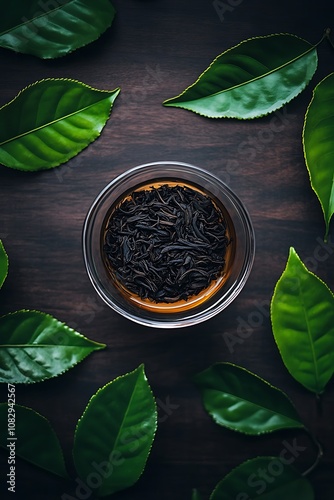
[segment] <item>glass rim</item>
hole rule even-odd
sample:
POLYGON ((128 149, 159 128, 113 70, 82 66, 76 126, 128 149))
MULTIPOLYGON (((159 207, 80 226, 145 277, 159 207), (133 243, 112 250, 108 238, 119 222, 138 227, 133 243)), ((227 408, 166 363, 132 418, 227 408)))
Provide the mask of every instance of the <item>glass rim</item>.
MULTIPOLYGON (((233 190, 214 174, 200 167, 188 163, 173 161, 159 161, 141 164, 131 168, 118 175, 107 184, 97 195, 91 205, 84 220, 82 235, 82 242, 83 258, 87 274, 95 290, 103 301, 111 308, 124 317, 141 325, 165 329, 187 327, 206 321, 224 310, 239 294, 248 280, 253 264, 255 256, 255 234, 252 222, 247 209, 233 190), (202 308, 196 306, 179 314, 171 312, 164 314, 158 312, 147 314, 138 306, 134 311, 119 304, 115 298, 109 294, 103 286, 95 265, 92 244, 92 235, 96 218, 101 208, 115 188, 125 183, 123 193, 130 190, 125 184, 141 173, 160 167, 163 171, 154 176, 152 171, 151 180, 168 176, 174 168, 183 169, 183 175, 194 174, 205 179, 218 189, 220 195, 224 193, 224 199, 220 201, 224 206, 227 202, 232 205, 239 219, 239 223, 244 233, 244 243, 243 262, 237 277, 226 290, 222 286, 223 293, 214 295, 207 306, 205 300, 202 308)), ((191 184, 193 180, 181 178, 191 184)), ((130 187, 135 189, 137 183, 130 187)))

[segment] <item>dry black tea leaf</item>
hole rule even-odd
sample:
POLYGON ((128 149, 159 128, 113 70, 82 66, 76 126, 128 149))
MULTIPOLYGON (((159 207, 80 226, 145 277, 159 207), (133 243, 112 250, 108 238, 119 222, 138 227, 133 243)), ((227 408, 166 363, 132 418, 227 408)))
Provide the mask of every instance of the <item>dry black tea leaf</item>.
POLYGON ((227 224, 222 212, 209 196, 193 188, 183 185, 172 185, 165 183, 136 190, 122 200, 110 214, 104 237, 104 251, 108 267, 118 282, 129 291, 144 299, 159 303, 174 303, 197 295, 221 276, 225 268, 225 255, 229 240, 227 232, 227 224))

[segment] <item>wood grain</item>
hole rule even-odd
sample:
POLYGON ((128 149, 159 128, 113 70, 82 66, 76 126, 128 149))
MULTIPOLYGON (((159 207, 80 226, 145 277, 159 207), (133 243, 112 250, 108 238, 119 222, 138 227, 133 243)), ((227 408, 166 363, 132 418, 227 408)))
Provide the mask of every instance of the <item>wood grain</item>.
MULTIPOLYGON (((197 0, 112 0, 118 13, 112 28, 96 42, 61 59, 48 62, 0 49, 0 106, 9 101, 26 85, 45 77, 71 77, 100 89, 122 88, 110 118, 100 138, 76 158, 54 170, 33 174, 19 172, 0 166, 0 233, 10 258, 10 272, 1 292, 1 314, 23 308, 40 310, 51 314, 93 339, 108 344, 108 348, 91 356, 78 366, 59 378, 31 386, 16 386, 17 403, 33 407, 48 418, 60 437, 69 469, 74 476, 71 454, 75 424, 92 394, 110 380, 145 363, 147 374, 159 404, 159 429, 144 475, 132 489, 115 495, 115 500, 190 500, 192 488, 197 487, 207 499, 218 481, 236 465, 253 456, 280 453, 286 442, 295 439, 305 448, 294 464, 301 470, 307 469, 317 455, 314 447, 302 434, 285 432, 259 438, 247 438, 216 426, 203 409, 191 376, 216 361, 230 361, 248 368, 288 393, 305 421, 322 442, 325 451, 322 463, 311 476, 318 500, 332 500, 334 496, 334 433, 332 413, 334 409, 334 382, 329 383, 319 415, 313 396, 292 380, 283 365, 272 337, 268 308, 274 285, 284 269, 290 246, 294 246, 301 257, 314 266, 314 271, 334 289, 333 244, 317 258, 325 228, 320 207, 310 185, 303 158, 301 136, 304 114, 314 86, 333 69, 333 52, 326 42, 319 47, 319 67, 310 85, 302 94, 274 115, 247 122, 232 120, 209 120, 184 110, 163 107, 161 103, 189 86, 218 54, 249 37, 281 32, 294 33, 314 43, 318 41, 332 16, 330 0, 264 2, 260 1, 216 2, 197 0), (157 160, 178 160, 198 165, 216 174, 232 188, 245 204, 253 221, 257 243, 255 263, 247 285, 228 309, 206 323, 182 330, 163 331, 132 324, 104 305, 95 293, 85 272, 81 248, 81 235, 84 218, 95 196, 115 176, 136 165, 157 160), (230 348, 225 333, 235 333, 247 324, 249 337, 230 348), (216 8, 223 3, 231 7, 224 14, 216 8)), ((52 500, 76 497, 76 482, 66 483, 23 462, 17 461, 17 499, 52 500)), ((6 453, 0 453, 0 487, 4 489, 8 467, 6 453)), ((0 386, 0 401, 6 401, 6 387, 0 386)))

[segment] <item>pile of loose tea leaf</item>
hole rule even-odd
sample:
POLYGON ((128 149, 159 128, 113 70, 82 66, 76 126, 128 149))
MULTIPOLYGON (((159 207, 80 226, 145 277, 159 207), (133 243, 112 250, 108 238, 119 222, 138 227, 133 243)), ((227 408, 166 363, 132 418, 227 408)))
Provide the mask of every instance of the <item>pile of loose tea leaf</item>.
POLYGON ((132 293, 137 295, 142 299, 149 299, 155 302, 171 303, 197 295, 221 275, 224 269, 226 248, 229 243, 226 228, 226 222, 221 212, 208 196, 186 186, 165 184, 157 187, 135 191, 129 196, 112 212, 107 224, 104 242, 104 251, 107 262, 117 280, 132 293))

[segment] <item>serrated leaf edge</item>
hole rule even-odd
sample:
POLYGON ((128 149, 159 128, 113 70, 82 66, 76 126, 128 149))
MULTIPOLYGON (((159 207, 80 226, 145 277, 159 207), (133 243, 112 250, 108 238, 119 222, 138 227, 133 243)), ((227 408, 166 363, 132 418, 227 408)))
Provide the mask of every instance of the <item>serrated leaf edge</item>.
MULTIPOLYGON (((79 49, 83 48, 99 39, 107 29, 109 29, 113 22, 116 14, 116 10, 113 4, 110 2, 111 11, 111 15, 110 22, 104 31, 103 31, 96 37, 91 39, 89 42, 85 43, 79 47, 70 49, 63 53, 53 57, 49 56, 38 56, 31 52, 19 52, 25 54, 32 55, 41 59, 48 60, 57 59, 61 57, 64 57, 79 49)), ((64 5, 60 5, 56 8, 45 12, 38 16, 28 19, 29 23, 25 21, 19 25, 16 25, 15 27, 1 33, 0 32, 0 37, 22 26, 35 22, 35 20, 44 17, 46 17, 51 14, 52 15, 54 11, 59 10, 66 5, 76 2, 76 0, 71 0, 64 5)), ((10 47, 2 47, 11 50, 15 50, 10 47)))
MULTIPOLYGON (((310 184, 312 189, 315 193, 319 201, 323 214, 326 228, 325 231, 324 241, 326 241, 328 236, 331 217, 327 220, 324 206, 312 182, 311 172, 307 158, 306 152, 305 137, 305 132, 308 114, 315 97, 318 87, 328 78, 332 77, 334 74, 334 72, 332 72, 324 78, 317 84, 313 90, 311 99, 308 105, 305 113, 303 126, 302 133, 302 142, 303 148, 304 158, 308 173, 310 184)), ((334 183, 334 177, 333 180, 334 183)))
MULTIPOLYGON (((28 385, 42 382, 56 378, 71 370, 73 368, 79 364, 90 354, 94 351, 101 350, 107 347, 106 344, 99 343, 90 339, 86 337, 67 325, 51 315, 37 310, 23 309, 16 311, 0 316, 0 320, 5 317, 21 313, 28 312, 32 312, 37 313, 50 318, 57 321, 60 325, 77 336, 89 341, 97 347, 87 348, 89 350, 81 359, 77 361, 69 367, 60 372, 55 375, 44 377, 39 379, 35 381, 27 381, 23 382, 17 381, 13 379, 8 380, 4 380, 0 379, 0 383, 5 383, 24 384, 28 385)), ((4 345, 0 345, 0 348, 6 348, 10 347, 14 348, 25 347, 32 348, 34 347, 39 348, 43 348, 43 346, 37 344, 35 345, 24 344, 20 345, 16 344, 11 345, 13 346, 4 345)), ((51 345, 62 347, 56 344, 51 345)), ((51 347, 49 345, 45 345, 45 347, 51 347)), ((78 347, 77 345, 72 347, 78 347)))
MULTIPOLYGON (((264 459, 272 461, 280 460, 281 459, 277 456, 259 456, 252 458, 245 461, 238 465, 228 472, 224 478, 220 480, 214 489, 210 496, 209 500, 212 500, 213 496, 216 492, 222 483, 229 479, 230 477, 233 473, 241 468, 246 465, 254 462, 255 463, 259 460, 264 459)), ((290 465, 287 466, 292 469, 296 470, 295 468, 290 465)), ((303 479, 303 475, 301 473, 300 475, 300 479, 303 479)))
MULTIPOLYGON (((182 96, 190 89, 197 84, 206 73, 210 70, 212 66, 222 55, 227 53, 247 42, 258 39, 265 39, 274 36, 286 35, 294 37, 307 43, 309 43, 308 41, 296 35, 288 33, 276 33, 268 35, 249 38, 226 50, 217 56, 215 58, 206 69, 200 75, 195 82, 190 85, 179 94, 162 102, 164 106, 181 108, 189 111, 189 109, 182 105, 182 103, 178 104, 169 103, 169 102, 182 96)), ((293 99, 300 95, 309 83, 311 79, 304 83, 299 92, 290 99, 282 104, 277 104, 277 106, 270 111, 249 118, 225 116, 220 116, 212 117, 195 110, 190 110, 191 111, 196 114, 204 117, 218 120, 223 118, 228 119, 247 120, 259 118, 266 116, 272 113, 285 105, 293 99)), ((212 94, 212 96, 229 91, 235 88, 239 88, 254 81, 264 78, 270 74, 272 74, 282 68, 285 67, 304 56, 313 50, 316 50, 319 43, 315 45, 309 44, 312 46, 300 55, 283 65, 270 71, 267 73, 243 83, 222 91, 212 94)), ((316 69, 318 64, 318 56, 317 59, 316 69)))
MULTIPOLYGON (((83 339, 88 341, 93 344, 96 345, 98 350, 106 348, 106 344, 100 343, 96 341, 90 339, 74 329, 68 326, 66 323, 59 320, 50 314, 49 313, 45 313, 41 311, 33 309, 21 309, 16 311, 5 314, 0 316, 0 320, 7 317, 12 316, 18 315, 24 313, 36 313, 46 318, 54 320, 58 322, 60 326, 64 327, 66 330, 70 331, 77 336, 83 339)), ((37 347, 43 347, 38 344, 22 344, 25 346, 32 347, 36 346, 37 347)), ((61 345, 57 344, 51 344, 57 346, 61 347, 61 345)), ((14 347, 19 345, 17 344, 13 344, 14 347)), ((1 345, 2 347, 7 345, 1 345)), ((67 346, 70 347, 72 346, 67 346)), ((73 346, 76 347, 78 346, 73 346)))
MULTIPOLYGON (((146 381, 150 392, 153 398, 155 408, 157 411, 157 407, 154 395, 150 385, 147 378, 144 368, 144 364, 140 364, 137 368, 133 370, 122 375, 120 375, 115 378, 103 386, 98 389, 95 394, 92 395, 89 400, 82 415, 79 419, 77 423, 75 433, 81 421, 85 414, 88 407, 98 394, 106 388, 111 385, 115 382, 121 379, 125 378, 129 375, 133 374, 141 369, 144 376, 145 381, 146 381)), ((157 425, 157 413, 156 415, 156 427, 157 425)))
POLYGON ((6 272, 2 280, 0 278, 0 289, 1 289, 8 275, 9 267, 9 260, 8 255, 3 244, 1 238, 0 241, 0 248, 3 252, 4 253, 7 264, 7 267, 6 272))
MULTIPOLYGON (((11 169, 26 172, 33 172, 47 170, 57 167, 66 163, 78 155, 83 151, 88 148, 91 143, 95 141, 100 137, 103 130, 105 126, 111 115, 112 110, 115 100, 120 92, 122 90, 118 87, 111 91, 105 90, 101 90, 90 86, 80 81, 74 79, 64 78, 48 78, 39 80, 29 85, 24 88, 10 101, 1 107, 0 111, 7 106, 8 106, 13 102, 24 92, 30 88, 40 83, 47 81, 66 81, 79 84, 91 90, 96 91, 102 93, 107 93, 110 95, 115 94, 112 102, 110 106, 108 115, 104 125, 101 130, 97 132, 92 136, 92 140, 89 141, 87 145, 75 154, 64 160, 65 161, 56 162, 50 161, 46 166, 31 170, 25 168, 14 166, 9 166, 4 163, 0 163, 4 166, 11 169)), ((11 141, 8 140, 0 144, 0 150, 2 145, 11 141)), ((23 137, 23 133, 22 135, 10 140, 15 140, 20 137, 23 137)), ((57 121, 60 121, 67 118, 63 117, 57 121)), ((46 124, 44 128, 50 125, 51 124, 46 124)), ((33 130, 28 133, 34 132, 33 130)))
POLYGON ((74 437, 74 443, 75 441, 77 432, 82 420, 86 414, 88 408, 97 395, 106 388, 111 385, 115 382, 137 372, 142 373, 146 382, 154 404, 155 413, 153 438, 142 470, 139 475, 137 480, 141 477, 145 469, 154 441, 157 430, 158 423, 157 406, 154 394, 148 380, 147 376, 146 376, 144 364, 142 363, 135 369, 122 375, 118 376, 97 390, 96 393, 91 396, 81 416, 78 420, 75 428, 74 437))
MULTIPOLYGON (((334 300, 334 294, 325 282, 314 273, 307 268, 300 258, 294 247, 290 247, 289 254, 285 267, 282 273, 275 286, 270 305, 270 316, 272 325, 273 325, 272 314, 273 302, 276 295, 278 286, 283 278, 284 274, 287 270, 289 263, 290 255, 294 254, 297 258, 302 268, 309 274, 315 277, 321 284, 325 286, 330 293, 334 300)), ((285 364, 283 359, 281 350, 276 340, 276 337, 273 330, 273 335, 277 348, 279 352, 284 365, 290 374, 295 380, 309 391, 317 394, 314 390, 309 388, 294 377, 290 370, 285 364)), ((318 394, 321 394, 325 391, 323 391, 318 394)), ((333 368, 333 375, 334 373, 334 366, 333 368)))
MULTIPOLYGON (((293 403, 287 394, 283 391, 258 375, 243 367, 233 363, 229 362, 216 362, 208 368, 211 368, 217 365, 231 366, 235 368, 239 369, 251 375, 259 380, 264 383, 272 389, 276 391, 285 397, 295 411, 298 416, 299 416, 298 412, 293 403)), ((286 426, 272 430, 261 431, 254 433, 255 432, 244 431, 237 429, 227 424, 222 424, 213 416, 209 414, 213 421, 219 425, 233 431, 244 435, 255 436, 270 434, 277 431, 290 428, 292 429, 297 428, 302 429, 306 429, 303 423, 300 421, 300 425, 296 425, 286 426)), ((208 370, 206 369, 198 374, 198 376, 208 370)), ((265 407, 264 407, 268 411, 272 411, 265 407)), ((194 377, 196 382, 197 375, 194 377)), ((276 414, 278 412, 272 412, 276 414)))
MULTIPOLYGON (((114 99, 111 104, 110 113, 114 102, 120 92, 120 88, 118 87, 111 91, 107 90, 101 90, 93 87, 80 81, 74 79, 66 78, 46 78, 34 82, 23 88, 19 92, 12 100, 0 107, 0 111, 15 102, 19 98, 28 90, 42 83, 49 82, 67 82, 74 83, 93 91, 103 94, 103 93, 108 94, 111 98, 114 94, 114 99)), ((0 147, 3 145, 41 129, 45 128, 52 124, 65 119, 72 115, 77 114, 84 110, 90 108, 96 104, 93 104, 80 109, 74 113, 59 118, 41 126, 27 132, 28 133, 21 134, 15 137, 0 143, 0 147)), ((96 138, 102 133, 100 132, 96 138)), ((109 112, 108 119, 110 116, 109 112)))
MULTIPOLYGON (((55 431, 51 425, 48 419, 35 410, 29 407, 15 403, 15 407, 20 407, 32 412, 33 413, 45 421, 56 439, 57 447, 62 459, 63 464, 66 475, 61 475, 55 472, 45 468, 39 465, 32 461, 20 456, 21 455, 17 454, 21 459, 34 465, 38 467, 59 477, 62 477, 68 480, 69 476, 67 472, 66 467, 63 450, 60 443, 59 439, 55 431)), ((8 406, 8 403, 0 402, 0 405, 8 406)))

